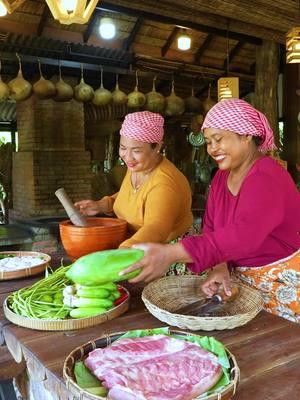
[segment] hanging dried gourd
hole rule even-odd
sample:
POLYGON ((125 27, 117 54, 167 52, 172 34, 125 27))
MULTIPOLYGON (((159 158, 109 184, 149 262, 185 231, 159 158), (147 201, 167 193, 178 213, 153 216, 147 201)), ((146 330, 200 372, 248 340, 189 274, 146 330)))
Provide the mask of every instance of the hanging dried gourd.
POLYGON ((32 86, 28 81, 24 79, 22 71, 22 67, 21 60, 18 54, 19 53, 16 53, 19 63, 19 69, 17 77, 11 80, 8 84, 10 91, 10 97, 14 100, 19 101, 23 101, 27 99, 31 96, 32 90, 32 86))
POLYGON ((194 92, 194 87, 192 87, 191 94, 191 96, 185 99, 185 107, 187 112, 196 113, 196 114, 201 113, 202 104, 199 98, 195 97, 194 92))
POLYGON ((74 89, 74 98, 79 102, 87 102, 92 100, 94 95, 94 91, 92 87, 89 85, 85 83, 83 75, 83 66, 81 63, 81 78, 80 82, 74 89))
POLYGON ((166 101, 165 100, 164 96, 156 91, 156 84, 155 86, 156 80, 156 75, 153 79, 153 84, 152 91, 146 94, 146 98, 145 109, 152 112, 163 113, 164 111, 166 101))
POLYGON ((10 92, 8 85, 6 84, 2 81, 1 72, 1 59, 0 61, 0 102, 6 101, 8 99, 10 92))
POLYGON ((38 63, 40 75, 40 79, 33 85, 33 91, 37 98, 42 99, 48 99, 53 97, 56 93, 56 91, 55 84, 49 80, 45 79, 42 73, 40 59, 38 59, 38 63))
POLYGON ((172 82, 172 87, 171 94, 166 99, 166 105, 165 114, 168 116, 175 116, 180 115, 185 111, 185 107, 184 100, 176 95, 174 87, 174 79, 172 82))
POLYGON ((104 88, 103 83, 103 68, 102 66, 100 67, 101 71, 101 83, 99 88, 95 91, 93 100, 93 104, 97 106, 104 106, 109 104, 112 100, 112 93, 108 90, 104 88))
POLYGON ((128 107, 137 110, 144 106, 146 99, 145 95, 141 92, 139 91, 138 86, 138 72, 136 69, 136 85, 133 92, 132 92, 128 94, 128 107))
POLYGON ((63 102, 70 101, 73 97, 74 91, 71 85, 67 84, 62 78, 61 70, 61 66, 59 63, 59 79, 57 83, 55 85, 56 90, 56 94, 54 98, 55 101, 59 102, 63 102))
POLYGON ((116 84, 115 89, 112 94, 113 102, 115 104, 121 105, 122 104, 126 104, 128 100, 128 98, 125 92, 121 91, 119 88, 118 80, 119 78, 117 74, 116 77, 116 84))
POLYGON ((203 101, 203 111, 205 115, 216 103, 215 101, 211 99, 211 83, 209 83, 208 94, 207 98, 203 101))

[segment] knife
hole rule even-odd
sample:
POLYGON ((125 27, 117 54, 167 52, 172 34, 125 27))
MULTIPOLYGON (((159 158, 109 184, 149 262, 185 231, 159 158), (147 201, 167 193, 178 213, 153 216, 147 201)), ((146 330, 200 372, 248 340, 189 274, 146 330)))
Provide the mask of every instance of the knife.
POLYGON ((173 311, 174 313, 183 315, 200 316, 209 315, 220 306, 226 304, 224 303, 232 302, 236 299, 239 293, 239 289, 237 285, 231 288, 231 296, 226 295, 224 291, 222 290, 218 293, 210 297, 212 298, 199 300, 179 308, 173 311))

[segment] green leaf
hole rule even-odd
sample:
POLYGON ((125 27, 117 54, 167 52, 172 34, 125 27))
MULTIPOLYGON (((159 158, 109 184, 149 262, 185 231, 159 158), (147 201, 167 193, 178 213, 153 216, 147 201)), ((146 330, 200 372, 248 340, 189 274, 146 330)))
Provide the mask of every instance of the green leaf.
POLYGON ((74 370, 74 374, 76 379, 76 383, 82 388, 96 387, 101 386, 101 382, 94 376, 84 364, 82 361, 78 361, 75 363, 74 370))

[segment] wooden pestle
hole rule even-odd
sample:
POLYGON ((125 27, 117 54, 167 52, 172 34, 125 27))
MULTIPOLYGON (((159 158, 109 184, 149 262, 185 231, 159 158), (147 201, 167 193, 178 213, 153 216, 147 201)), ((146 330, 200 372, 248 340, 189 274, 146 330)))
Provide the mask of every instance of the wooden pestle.
POLYGON ((55 191, 55 194, 63 206, 72 223, 77 226, 86 226, 88 225, 85 217, 81 215, 79 211, 77 210, 69 197, 66 192, 64 188, 59 188, 59 189, 55 191))

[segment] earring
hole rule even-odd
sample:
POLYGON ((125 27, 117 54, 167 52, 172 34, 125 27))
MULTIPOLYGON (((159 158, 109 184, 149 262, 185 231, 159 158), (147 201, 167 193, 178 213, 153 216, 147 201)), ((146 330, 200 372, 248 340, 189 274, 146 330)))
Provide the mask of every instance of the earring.
POLYGON ((158 150, 157 153, 158 154, 161 152, 158 150))

